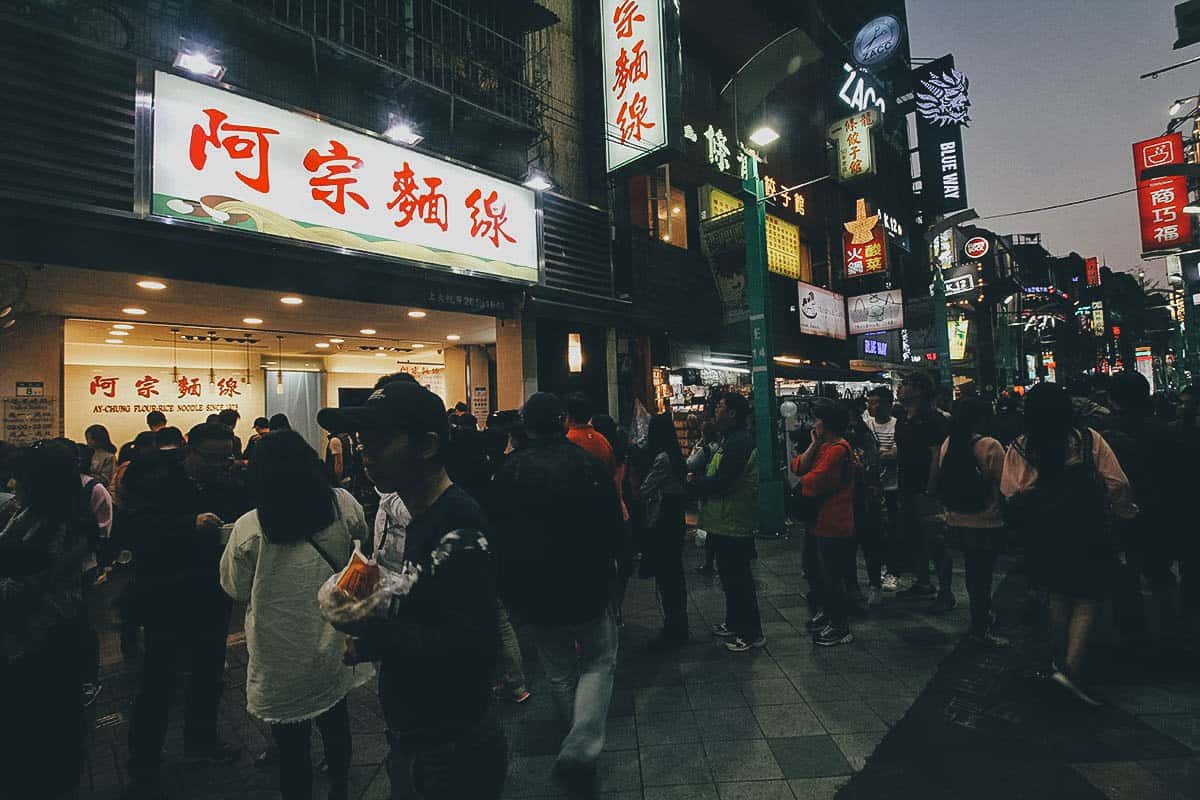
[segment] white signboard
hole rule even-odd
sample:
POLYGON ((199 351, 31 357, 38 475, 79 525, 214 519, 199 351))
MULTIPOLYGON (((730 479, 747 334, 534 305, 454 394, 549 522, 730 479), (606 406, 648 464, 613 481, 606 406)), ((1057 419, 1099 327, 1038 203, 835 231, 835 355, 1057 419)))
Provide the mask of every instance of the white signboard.
POLYGON ((662 23, 662 0, 601 0, 601 32, 603 49, 606 153, 607 171, 612 172, 668 145, 668 127, 666 111, 666 70, 662 23))
POLYGON ((800 329, 802 333, 844 340, 846 336, 845 304, 843 296, 804 282, 798 282, 800 329))
POLYGON ((903 299, 901 290, 890 290, 847 298, 849 330, 852 335, 904 328, 903 299))
POLYGON ((289 111, 160 71, 155 74, 152 213, 443 266, 451 269, 530 281, 538 280, 538 252, 535 193, 530 189, 319 120, 314 116, 289 111))

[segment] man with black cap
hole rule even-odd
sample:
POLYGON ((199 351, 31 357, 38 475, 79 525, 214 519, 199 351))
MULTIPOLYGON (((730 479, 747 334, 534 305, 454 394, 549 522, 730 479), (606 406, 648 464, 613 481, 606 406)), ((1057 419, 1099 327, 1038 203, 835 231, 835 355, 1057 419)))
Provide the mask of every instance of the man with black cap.
POLYGON ((529 444, 511 454, 494 478, 492 516, 503 569, 502 594, 508 607, 523 614, 533 627, 538 650, 560 714, 569 727, 554 768, 554 776, 576 795, 591 796, 596 792, 596 762, 603 748, 617 653, 618 633, 608 604, 623 520, 611 473, 603 463, 565 438, 563 403, 551 393, 536 393, 527 400, 522 415, 529 444))
POLYGON ((348 661, 381 660, 379 691, 391 745, 389 769, 393 798, 421 797, 430 800, 501 797, 506 770, 506 747, 502 729, 490 712, 491 678, 498 646, 495 610, 495 569, 483 532, 487 526, 479 505, 446 475, 442 453, 448 434, 443 402, 430 391, 412 382, 396 381, 377 389, 362 407, 321 410, 317 422, 327 430, 356 432, 361 442, 365 469, 381 492, 395 492, 411 515, 404 539, 404 560, 423 565, 424 571, 408 596, 393 599, 387 617, 363 623, 348 647, 348 661), (429 559, 436 549, 444 552, 453 543, 454 550, 433 568, 429 559))

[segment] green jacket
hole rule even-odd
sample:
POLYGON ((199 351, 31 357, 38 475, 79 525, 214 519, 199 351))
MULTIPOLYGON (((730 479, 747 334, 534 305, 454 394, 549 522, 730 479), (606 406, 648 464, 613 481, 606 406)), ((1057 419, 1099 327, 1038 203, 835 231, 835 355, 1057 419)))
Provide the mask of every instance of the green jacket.
POLYGON ((758 514, 758 480, 757 453, 748 430, 741 430, 732 433, 710 459, 705 475, 696 482, 697 493, 704 499, 699 518, 699 527, 712 534, 744 538, 752 538, 758 514))

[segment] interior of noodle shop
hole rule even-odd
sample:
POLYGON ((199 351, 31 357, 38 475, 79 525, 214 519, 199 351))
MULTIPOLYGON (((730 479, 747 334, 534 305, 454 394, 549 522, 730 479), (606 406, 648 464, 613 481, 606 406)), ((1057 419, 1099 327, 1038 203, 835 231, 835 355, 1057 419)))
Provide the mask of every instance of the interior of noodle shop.
POLYGON ((256 418, 285 413, 291 426, 323 454, 326 435, 317 427, 316 414, 321 407, 363 404, 381 375, 407 371, 451 406, 466 401, 481 424, 495 407, 497 378, 521 381, 496 363, 497 319, 493 316, 363 302, 68 267, 42 266, 30 272, 19 324, 6 331, 0 352, 0 379, 6 399, 14 387, 35 386, 48 418, 43 433, 83 440, 85 428, 102 423, 119 446, 147 428, 147 413, 161 410, 169 424, 185 432, 222 409, 234 408, 241 415, 235 432, 245 442, 256 418))

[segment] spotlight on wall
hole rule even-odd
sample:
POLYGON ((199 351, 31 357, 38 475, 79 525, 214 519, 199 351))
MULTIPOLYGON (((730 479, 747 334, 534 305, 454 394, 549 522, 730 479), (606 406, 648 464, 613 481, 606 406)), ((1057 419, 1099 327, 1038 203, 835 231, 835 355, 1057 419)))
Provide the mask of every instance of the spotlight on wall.
POLYGON ((200 75, 215 80, 220 80, 224 75, 226 71, 225 67, 214 62, 208 54, 201 51, 191 50, 181 50, 176 54, 173 64, 176 68, 181 69, 196 75, 200 75))

